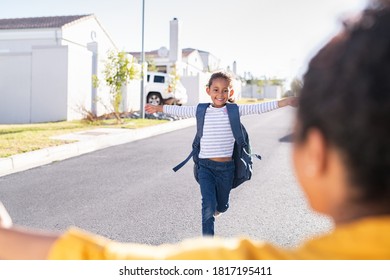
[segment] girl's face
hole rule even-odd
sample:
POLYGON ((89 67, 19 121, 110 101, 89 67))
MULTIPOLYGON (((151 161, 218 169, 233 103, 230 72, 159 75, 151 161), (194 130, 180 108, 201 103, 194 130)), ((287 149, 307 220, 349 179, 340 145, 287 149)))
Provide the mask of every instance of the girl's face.
POLYGON ((227 103, 228 99, 232 96, 234 92, 230 85, 229 81, 223 78, 218 78, 213 80, 211 85, 210 86, 206 88, 206 91, 211 98, 212 103, 214 107, 219 108, 223 107, 227 103))

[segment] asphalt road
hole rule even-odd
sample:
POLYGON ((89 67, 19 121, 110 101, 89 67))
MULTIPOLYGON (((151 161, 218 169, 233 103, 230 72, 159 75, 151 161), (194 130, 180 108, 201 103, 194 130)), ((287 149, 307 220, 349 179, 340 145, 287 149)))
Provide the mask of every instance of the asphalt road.
MULTIPOLYGON (((6 176, 0 177, 0 199, 7 207, 16 224, 51 230, 61 231, 71 226, 76 226, 119 241, 155 244, 180 241, 186 238, 201 236, 201 199, 198 186, 192 175, 192 161, 176 173, 171 169, 188 155, 196 127, 190 127, 139 141, 112 147, 69 159, 6 176)), ((231 192, 230 210, 216 220, 216 235, 226 237, 243 236, 270 241, 282 246, 295 246, 301 241, 315 234, 329 230, 331 226, 329 220, 312 212, 309 207, 294 177, 291 159, 291 131, 294 108, 283 108, 263 115, 248 116, 241 119, 248 131, 253 149, 263 157, 262 161, 255 160, 253 179, 231 192)))

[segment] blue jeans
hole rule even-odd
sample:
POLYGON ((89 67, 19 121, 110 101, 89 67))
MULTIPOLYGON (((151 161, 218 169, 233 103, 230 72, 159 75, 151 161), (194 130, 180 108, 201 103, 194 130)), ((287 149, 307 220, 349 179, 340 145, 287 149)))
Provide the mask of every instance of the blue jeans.
POLYGON ((198 170, 198 176, 202 199, 202 234, 214 236, 214 222, 215 220, 214 215, 216 211, 223 213, 229 208, 229 196, 232 186, 234 175, 234 161, 224 162, 218 162, 206 159, 199 159, 198 170))

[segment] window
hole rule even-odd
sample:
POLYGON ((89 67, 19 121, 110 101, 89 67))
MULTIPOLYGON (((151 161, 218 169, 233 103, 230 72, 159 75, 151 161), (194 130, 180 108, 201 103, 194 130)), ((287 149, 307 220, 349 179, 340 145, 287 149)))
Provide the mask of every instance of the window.
POLYGON ((165 83, 165 77, 164 76, 160 76, 156 75, 155 77, 154 75, 154 82, 157 83, 165 83))

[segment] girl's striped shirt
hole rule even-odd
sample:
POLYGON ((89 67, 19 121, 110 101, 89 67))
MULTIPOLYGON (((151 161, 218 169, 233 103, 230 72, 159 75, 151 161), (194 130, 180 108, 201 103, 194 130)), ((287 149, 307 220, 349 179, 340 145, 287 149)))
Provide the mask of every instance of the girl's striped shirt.
MULTIPOLYGON (((226 106, 220 108, 216 108, 211 105, 206 110, 204 122, 203 135, 201 139, 199 158, 209 158, 228 157, 232 157, 235 140, 231 129, 226 106)), ((252 104, 238 105, 240 114, 242 116, 256 114, 260 114, 274 110, 278 108, 278 101, 273 101, 269 102, 252 104)), ((167 105, 163 107, 163 112, 169 114, 184 117, 196 117, 196 112, 197 106, 185 106, 167 105)))

